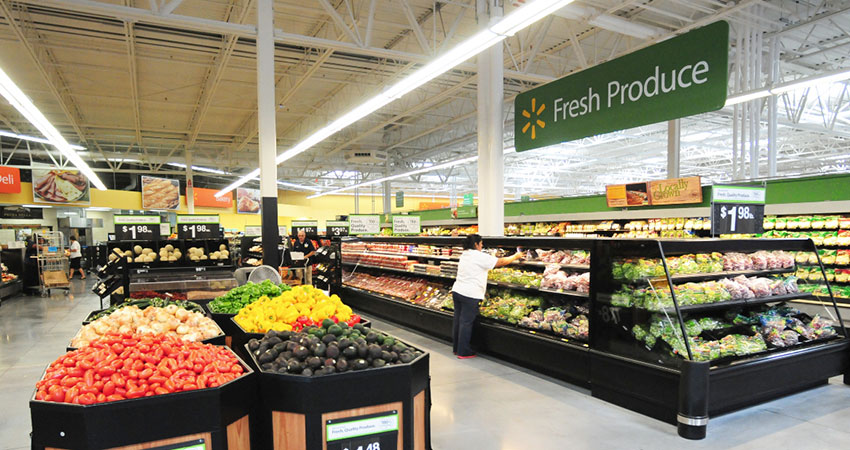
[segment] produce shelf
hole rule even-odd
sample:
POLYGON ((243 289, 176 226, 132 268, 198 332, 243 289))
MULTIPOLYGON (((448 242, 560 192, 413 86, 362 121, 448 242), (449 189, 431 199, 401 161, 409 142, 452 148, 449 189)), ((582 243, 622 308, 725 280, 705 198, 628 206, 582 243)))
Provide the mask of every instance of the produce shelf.
POLYGON ((579 271, 590 271, 590 265, 574 265, 570 264, 550 263, 543 262, 537 261, 523 261, 521 262, 514 262, 509 265, 527 266, 542 267, 546 267, 553 264, 557 265, 564 269, 579 271))
POLYGON ((415 253, 390 252, 382 251, 372 251, 371 250, 364 252, 344 252, 348 255, 365 256, 379 255, 394 256, 400 256, 421 258, 430 259, 449 260, 456 261, 460 258, 455 257, 440 255, 430 255, 415 253))
POLYGON ((444 279, 450 280, 454 280, 456 278, 442 275, 424 273, 416 272, 400 269, 385 267, 368 265, 364 264, 347 262, 342 262, 342 265, 353 266, 367 268, 372 269, 376 269, 409 275, 425 276, 426 277, 444 279))
MULTIPOLYGON (((815 297, 812 293, 800 293, 788 294, 747 299, 739 299, 712 303, 689 305, 680 306, 679 309, 682 313, 688 313, 705 312, 717 310, 726 310, 733 307, 755 305, 779 302, 801 299, 811 299, 815 297)), ((656 310, 635 307, 635 309, 644 309, 648 311, 662 313, 675 314, 676 310, 673 306, 656 310)))
MULTIPOLYGON (((709 273, 689 274, 679 274, 670 276, 673 282, 688 282, 703 281, 724 278, 733 278, 737 276, 742 275, 749 277, 754 276, 762 276, 782 274, 794 274, 795 268, 788 268, 786 269, 752 270, 738 271, 729 271, 709 273)), ((627 284, 646 284, 650 281, 666 284, 667 280, 666 277, 653 277, 649 278, 643 278, 635 281, 621 280, 614 281, 627 284)))
POLYGON ((575 291, 551 290, 553 289, 540 288, 500 282, 488 281, 487 285, 511 289, 520 290, 531 292, 539 292, 553 294, 582 299, 586 299, 589 298, 589 294, 575 291))

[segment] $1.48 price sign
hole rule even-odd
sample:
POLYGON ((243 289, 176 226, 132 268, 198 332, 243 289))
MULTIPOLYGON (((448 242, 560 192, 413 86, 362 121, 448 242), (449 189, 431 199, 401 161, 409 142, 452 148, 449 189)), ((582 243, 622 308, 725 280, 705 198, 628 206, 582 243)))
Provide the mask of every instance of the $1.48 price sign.
POLYGON ((125 225, 120 225, 116 226, 116 240, 154 240, 159 238, 159 225, 135 224, 129 224, 125 225))
POLYGON ((712 207, 712 234, 716 235, 723 234, 754 234, 763 232, 764 204, 746 204, 714 203, 712 207))
POLYGON ((178 239, 205 239, 218 237, 218 224, 182 224, 178 226, 178 239))

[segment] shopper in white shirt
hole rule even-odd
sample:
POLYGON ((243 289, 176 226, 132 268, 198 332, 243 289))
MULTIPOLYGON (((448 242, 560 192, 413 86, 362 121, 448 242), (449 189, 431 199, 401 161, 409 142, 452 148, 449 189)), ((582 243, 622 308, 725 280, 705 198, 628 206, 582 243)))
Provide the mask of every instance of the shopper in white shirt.
POLYGON ((484 299, 487 283, 487 272, 493 268, 507 265, 522 258, 522 253, 518 252, 512 256, 508 257, 498 258, 483 252, 483 244, 481 236, 475 234, 467 236, 464 246, 465 249, 459 260, 458 268, 455 282, 452 289, 452 294, 454 305, 453 332, 453 350, 459 359, 464 359, 476 357, 470 345, 474 322, 478 314, 480 301, 484 299))
POLYGON ((70 243, 69 248, 70 268, 69 279, 72 279, 75 271, 79 271, 82 280, 86 278, 85 274, 81 266, 81 261, 82 257, 81 250, 81 246, 74 235, 69 237, 70 243))

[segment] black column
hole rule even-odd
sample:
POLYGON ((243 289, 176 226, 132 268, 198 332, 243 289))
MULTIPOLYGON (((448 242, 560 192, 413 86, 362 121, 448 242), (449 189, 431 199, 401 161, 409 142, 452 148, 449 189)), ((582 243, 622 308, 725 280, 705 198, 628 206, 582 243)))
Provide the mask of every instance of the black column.
POLYGON ((276 197, 262 197, 262 210, 261 208, 262 231, 263 264, 276 268, 280 266, 280 254, 278 247, 280 240, 278 224, 278 206, 276 197))
POLYGON ((705 438, 708 419, 709 371, 709 362, 686 361, 682 361, 678 397, 678 412, 677 417, 678 433, 682 438, 697 440, 705 438))

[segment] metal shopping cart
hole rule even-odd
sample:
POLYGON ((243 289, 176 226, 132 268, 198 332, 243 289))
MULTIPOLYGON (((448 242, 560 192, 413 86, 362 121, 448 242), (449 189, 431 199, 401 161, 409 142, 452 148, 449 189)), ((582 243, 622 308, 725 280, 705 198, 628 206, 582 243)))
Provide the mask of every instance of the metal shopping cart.
POLYGON ((43 232, 38 234, 37 256, 40 285, 40 290, 43 297, 50 294, 51 289, 60 289, 64 290, 66 295, 70 292, 70 283, 68 278, 69 268, 69 260, 65 253, 64 237, 62 232, 52 232, 43 232))

